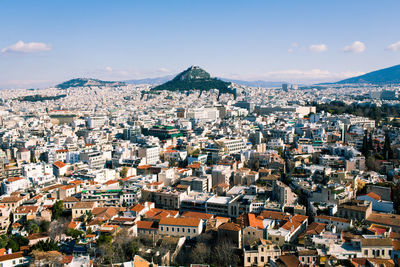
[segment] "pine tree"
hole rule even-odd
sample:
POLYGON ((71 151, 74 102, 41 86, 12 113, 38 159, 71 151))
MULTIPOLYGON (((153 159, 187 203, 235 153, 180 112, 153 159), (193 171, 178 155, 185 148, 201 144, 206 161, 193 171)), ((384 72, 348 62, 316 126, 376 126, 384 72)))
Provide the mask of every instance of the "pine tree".
POLYGON ((383 151, 383 155, 386 161, 393 158, 393 152, 391 148, 391 142, 389 133, 388 130, 385 134, 385 138, 383 151))

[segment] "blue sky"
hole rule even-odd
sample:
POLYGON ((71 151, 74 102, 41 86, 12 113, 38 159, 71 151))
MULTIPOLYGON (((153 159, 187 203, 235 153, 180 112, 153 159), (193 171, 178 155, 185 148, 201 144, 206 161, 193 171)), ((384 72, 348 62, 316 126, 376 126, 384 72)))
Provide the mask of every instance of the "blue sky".
POLYGON ((191 65, 199 65, 215 76, 252 80, 286 81, 306 83, 337 80, 384 67, 400 64, 400 19, 398 15, 400 0, 337 0, 333 1, 309 0, 300 1, 272 0, 237 1, 233 0, 199 0, 127 1, 77 0, 25 1, 0 1, 0 88, 33 87, 52 85, 74 77, 91 77, 110 80, 121 80, 163 76, 177 73, 191 65))

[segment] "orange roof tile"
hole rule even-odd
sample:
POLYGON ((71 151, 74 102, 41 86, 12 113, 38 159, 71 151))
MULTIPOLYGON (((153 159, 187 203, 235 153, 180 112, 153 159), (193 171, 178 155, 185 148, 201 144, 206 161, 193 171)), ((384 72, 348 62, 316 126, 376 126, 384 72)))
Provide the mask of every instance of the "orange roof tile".
POLYGON ((161 218, 159 225, 165 225, 184 226, 189 226, 196 227, 200 225, 201 221, 201 219, 195 218, 184 218, 180 217, 182 218, 161 218))

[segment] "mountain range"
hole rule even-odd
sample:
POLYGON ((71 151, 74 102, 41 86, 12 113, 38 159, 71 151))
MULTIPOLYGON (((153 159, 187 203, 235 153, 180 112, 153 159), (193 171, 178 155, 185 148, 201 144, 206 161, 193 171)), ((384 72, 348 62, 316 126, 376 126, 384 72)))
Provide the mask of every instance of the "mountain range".
POLYGON ((390 67, 370 72, 363 75, 358 76, 339 81, 333 84, 374 84, 378 85, 389 84, 396 84, 400 83, 400 65, 397 65, 390 67))
MULTIPOLYGON (((57 85, 56 88, 65 89, 73 87, 96 86, 122 86, 128 84, 147 84, 158 87, 158 89, 168 87, 173 84, 177 86, 177 77, 184 77, 182 75, 185 71, 176 76, 175 78, 171 75, 160 77, 131 80, 121 81, 104 81, 96 79, 86 78, 80 78, 72 79, 57 85), (164 85, 163 87, 159 87, 159 85, 164 85)), ((320 85, 339 84, 374 84, 378 85, 391 84, 400 84, 400 65, 396 65, 394 66, 374 71, 358 76, 331 83, 323 83, 320 85)), ((259 80, 257 81, 250 81, 221 78, 213 78, 206 72, 203 70, 198 78, 209 80, 209 82, 214 82, 218 84, 218 87, 225 88, 222 90, 226 90, 225 85, 232 83, 248 86, 257 87, 280 87, 282 83, 287 83, 285 82, 272 82, 259 80)), ((191 71, 198 72, 200 68, 193 66, 186 71, 191 71)))

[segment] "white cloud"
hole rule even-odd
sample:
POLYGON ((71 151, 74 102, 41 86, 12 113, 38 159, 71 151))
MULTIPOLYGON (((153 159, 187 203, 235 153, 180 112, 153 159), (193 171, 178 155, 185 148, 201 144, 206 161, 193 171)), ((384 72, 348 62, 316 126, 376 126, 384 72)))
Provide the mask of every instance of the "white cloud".
POLYGON ((296 43, 292 43, 290 48, 288 50, 289 53, 293 53, 297 50, 298 46, 298 44, 296 43))
POLYGON ((47 44, 38 42, 31 42, 25 43, 22 41, 18 41, 18 42, 14 44, 4 48, 0 51, 3 53, 8 53, 12 52, 17 53, 31 53, 43 51, 47 51, 51 50, 51 46, 47 44))
POLYGON ((365 51, 366 47, 364 43, 360 41, 356 41, 351 44, 344 47, 343 50, 345 52, 356 53, 360 53, 365 51))
POLYGON ((158 71, 162 73, 168 73, 171 71, 169 69, 165 68, 160 68, 158 71))
POLYGON ((327 51, 328 48, 327 45, 323 44, 314 44, 309 46, 309 50, 312 52, 319 53, 326 51, 327 51))
POLYGON ((400 41, 397 42, 392 44, 390 44, 386 49, 386 50, 393 51, 400 51, 400 41))
POLYGON ((112 72, 113 70, 113 68, 109 66, 105 67, 105 70, 108 72, 112 72))

